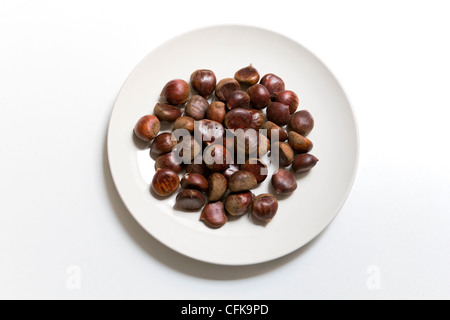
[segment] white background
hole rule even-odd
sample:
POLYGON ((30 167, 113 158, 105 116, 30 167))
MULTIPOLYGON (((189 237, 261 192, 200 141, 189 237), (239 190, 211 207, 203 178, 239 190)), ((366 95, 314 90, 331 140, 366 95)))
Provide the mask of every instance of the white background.
POLYGON ((0 298, 63 298, 225 299, 406 298, 450 298, 450 6, 447 1, 211 1, 42 1, 0 0, 0 298), (353 191, 337 219, 321 236, 303 249, 277 261, 247 267, 224 267, 197 262, 173 252, 144 232, 125 209, 112 183, 105 153, 106 130, 113 103, 123 82, 138 62, 157 45, 182 32, 204 26, 223 23, 261 26, 287 35, 313 51, 337 76, 353 103, 360 127, 361 143, 360 167, 353 191), (69 290, 67 269, 73 264, 81 268, 81 290, 69 290), (374 265, 380 269, 381 290, 370 290, 367 284, 369 267, 374 265))

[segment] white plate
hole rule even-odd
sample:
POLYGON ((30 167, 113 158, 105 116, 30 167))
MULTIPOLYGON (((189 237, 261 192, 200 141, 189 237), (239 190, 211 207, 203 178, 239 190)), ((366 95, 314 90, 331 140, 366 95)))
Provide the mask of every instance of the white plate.
MULTIPOLYGON (((301 45, 279 34, 258 28, 243 26, 216 26, 190 32, 177 37, 160 46, 152 52, 140 63, 127 80, 116 101, 110 122, 108 141, 108 153, 112 175, 121 198, 133 216, 150 234, 169 247, 187 256, 207 262, 228 265, 243 265, 259 263, 279 258, 302 247, 324 230, 336 216, 347 198, 353 183, 357 167, 359 146, 357 127, 352 108, 343 90, 333 75, 321 61, 301 45), (190 213, 180 212, 173 209, 175 195, 166 201, 157 200, 150 194, 149 187, 154 171, 154 162, 149 156, 148 150, 140 148, 133 138, 133 127, 141 116, 151 113, 166 82, 178 78, 189 80, 191 73, 197 69, 204 68, 214 70, 218 79, 234 76, 234 72, 251 63, 262 73, 275 73, 284 79, 287 87, 300 95, 300 109, 308 109, 314 116, 316 125, 309 137, 315 144, 312 153, 321 160, 314 169, 299 180, 299 189, 291 196, 281 200, 278 213, 274 220, 266 226, 254 224, 248 216, 229 222, 220 230, 211 230, 199 221, 200 212, 190 213)), ((258 194, 269 192, 269 179, 253 192, 258 194)))

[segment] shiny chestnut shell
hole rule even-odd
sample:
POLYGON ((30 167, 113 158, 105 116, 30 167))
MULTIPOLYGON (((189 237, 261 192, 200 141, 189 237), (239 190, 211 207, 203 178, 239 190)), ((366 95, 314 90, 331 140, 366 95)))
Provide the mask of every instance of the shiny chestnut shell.
POLYGON ((288 124, 290 120, 290 114, 289 107, 286 105, 277 102, 274 102, 270 103, 267 109, 267 119, 272 122, 282 127, 288 124))
POLYGON ((185 189, 194 189, 202 192, 206 192, 208 189, 208 182, 206 178, 203 175, 199 174, 192 174, 188 173, 182 178, 181 182, 181 186, 185 189))
POLYGON ((278 76, 274 74, 270 73, 268 74, 267 74, 261 79, 260 84, 264 85, 268 90, 271 96, 272 96, 277 92, 285 91, 285 84, 283 80, 278 76))
POLYGON ((260 75, 258 71, 254 68, 252 64, 251 64, 247 67, 243 68, 239 70, 235 73, 235 79, 241 84, 247 86, 251 86, 257 83, 260 79, 260 75))
POLYGON ((274 93, 273 97, 273 101, 281 103, 289 106, 290 114, 294 114, 297 110, 299 105, 299 99, 296 93, 292 91, 288 90, 284 91, 274 93))
POLYGON ((220 228, 226 224, 228 220, 223 203, 219 201, 215 202, 211 202, 206 205, 203 210, 200 219, 208 226, 215 229, 220 228))
POLYGON ((236 80, 231 78, 227 78, 219 81, 219 83, 217 84, 215 93, 217 98, 218 99, 223 102, 227 102, 229 95, 235 91, 241 89, 239 82, 236 80))
POLYGON ((300 154, 296 156, 292 165, 292 169, 295 173, 299 174, 307 172, 314 168, 319 160, 319 159, 314 156, 310 154, 300 154))
POLYGON ((203 195, 200 191, 192 189, 186 189, 184 190, 183 190, 177 195, 176 200, 176 205, 178 209, 180 209, 188 211, 197 211, 204 207, 206 203, 206 201, 203 195))
POLYGON ((157 103, 154 108, 154 113, 158 118, 160 121, 173 122, 181 116, 183 112, 180 108, 168 104, 162 103, 157 103))
POLYGON ((151 115, 148 115, 141 118, 140 118, 135 127, 134 132, 137 137, 142 140, 146 142, 148 142, 154 139, 158 134, 160 130, 160 123, 159 119, 155 116, 151 115))
POLYGON ((290 120, 290 126, 292 130, 303 136, 306 136, 313 130, 314 126, 314 119, 310 113, 311 112, 305 111, 307 110, 303 110, 293 114, 290 120))
POLYGON ((246 192, 233 193, 229 194, 225 200, 224 205, 226 210, 230 215, 235 216, 239 216, 243 215, 248 212, 251 206, 253 201, 254 195, 251 191, 244 191, 246 192))
POLYGON ((265 108, 269 105, 271 101, 270 94, 266 87, 260 84, 255 84, 249 88, 247 92, 250 98, 250 104, 252 108, 261 110, 265 108))
POLYGON ((184 104, 188 99, 190 95, 190 89, 189 84, 185 81, 180 79, 176 79, 171 81, 166 84, 162 91, 161 96, 164 97, 167 102, 172 105, 177 105, 184 104))
POLYGON ((241 164, 240 167, 241 170, 250 172, 254 175, 256 179, 258 184, 259 184, 266 180, 266 179, 268 175, 268 167, 262 160, 258 159, 248 159, 245 164, 241 164))
POLYGON ((293 193, 297 188, 298 187, 297 182, 295 178, 292 173, 285 169, 278 169, 274 174, 272 178, 272 185, 274 188, 277 194, 281 194, 285 195, 293 193))
POLYGON ((162 197, 166 197, 172 195, 179 187, 180 180, 177 173, 171 170, 167 169, 160 169, 156 171, 156 172, 153 178, 151 186, 152 189, 155 194, 162 197))
POLYGON ((213 71, 205 69, 196 70, 191 76, 190 80, 192 88, 200 94, 203 98, 208 99, 215 89, 217 80, 215 75, 213 71))
POLYGON ((255 218, 263 222, 268 223, 274 218, 277 213, 278 209, 278 201, 274 195, 268 194, 262 194, 254 198, 252 206, 252 213, 255 218))

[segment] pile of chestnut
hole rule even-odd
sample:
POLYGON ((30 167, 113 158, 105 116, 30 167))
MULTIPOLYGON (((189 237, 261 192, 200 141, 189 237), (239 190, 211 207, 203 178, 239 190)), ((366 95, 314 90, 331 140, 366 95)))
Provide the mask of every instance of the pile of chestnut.
POLYGON ((266 223, 271 222, 278 210, 278 200, 273 194, 263 194, 256 196, 250 191, 267 179, 268 167, 260 158, 271 150, 271 156, 277 153, 280 168, 272 176, 272 188, 278 195, 290 194, 297 189, 297 181, 294 175, 307 172, 317 164, 318 159, 309 153, 313 147, 312 142, 306 137, 314 128, 314 119, 307 110, 297 111, 299 104, 299 97, 292 91, 286 90, 284 80, 273 74, 267 74, 260 79, 260 73, 251 65, 236 72, 234 78, 226 78, 217 82, 214 72, 210 70, 197 70, 191 75, 190 83, 180 79, 169 81, 161 92, 161 102, 156 104, 153 115, 144 116, 138 122, 134 130, 136 136, 147 143, 152 141, 151 153, 156 156, 156 170, 151 187, 152 192, 159 197, 167 197, 175 193, 180 186, 184 189, 176 196, 176 208, 186 211, 198 211, 202 209, 201 220, 211 228, 221 228, 228 220, 228 216, 242 216, 250 210, 255 218, 266 223), (161 122, 173 123, 173 133, 182 130, 188 134, 178 138, 171 132, 160 133, 161 122), (183 154, 177 148, 182 142, 189 145, 191 152, 183 154), (228 131, 241 133, 244 143, 238 143, 238 136, 229 136, 228 131), (186 169, 186 173, 181 180, 179 174, 186 169), (191 96, 191 90, 198 94, 191 96), (243 155, 238 161, 236 155, 243 155), (259 157, 252 157, 256 152, 259 157), (215 99, 211 98, 215 91, 215 99), (291 171, 285 169, 291 166, 291 171), (252 135, 251 131, 258 133, 252 135))

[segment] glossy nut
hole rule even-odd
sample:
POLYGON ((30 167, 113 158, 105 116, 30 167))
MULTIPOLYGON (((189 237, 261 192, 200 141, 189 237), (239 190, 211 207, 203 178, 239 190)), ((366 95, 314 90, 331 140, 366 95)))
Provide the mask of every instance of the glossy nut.
POLYGON ((229 165, 233 163, 233 160, 230 153, 227 148, 222 145, 217 144, 215 145, 211 145, 206 148, 204 152, 204 160, 207 166, 210 170, 214 172, 223 171, 227 169, 229 165))
POLYGON ((151 115, 147 115, 147 116, 142 117, 137 123, 134 130, 135 135, 140 139, 146 142, 148 142, 154 139, 158 134, 160 130, 160 122, 156 116, 151 115))
POLYGON ((201 120, 205 118, 207 110, 209 106, 209 105, 208 101, 206 99, 199 95, 194 95, 187 102, 185 111, 186 115, 194 119, 195 120, 201 120))
POLYGON ((206 112, 206 118, 210 120, 215 121, 219 123, 223 123, 226 113, 225 103, 219 101, 215 101, 211 103, 206 112))
POLYGON ((285 84, 283 80, 279 77, 273 74, 267 74, 261 79, 260 84, 264 85, 268 90, 271 96, 278 92, 285 91, 285 84))
POLYGON ((185 116, 178 118, 175 122, 173 127, 173 131, 178 130, 186 130, 190 133, 193 133, 194 131, 194 124, 195 122, 193 118, 186 116, 185 116))
POLYGON ((180 79, 176 79, 171 81, 166 84, 162 91, 161 96, 164 97, 167 102, 172 105, 177 105, 184 104, 188 100, 190 93, 190 89, 189 84, 185 81, 180 79))
POLYGON ((248 108, 250 105, 250 99, 249 95, 245 92, 240 90, 236 90, 230 94, 227 100, 227 108, 231 110, 231 109, 240 108, 248 108))
POLYGON ((250 172, 254 175, 256 179, 258 184, 259 184, 266 180, 266 179, 268 175, 268 168, 267 166, 262 160, 258 159, 248 159, 245 164, 240 165, 240 169, 243 171, 247 171, 250 172))
POLYGON ((220 200, 225 194, 227 192, 228 188, 228 184, 227 180, 222 174, 218 173, 213 173, 215 174, 210 175, 208 179, 208 190, 207 192, 208 200, 212 202, 220 200))
POLYGON ((228 179, 235 173, 239 171, 240 170, 239 166, 234 164, 230 164, 229 168, 222 172, 223 175, 228 179))
POLYGON ((288 135, 286 131, 274 123, 270 121, 267 121, 261 128, 267 130, 267 136, 272 142, 272 133, 278 132, 279 141, 286 141, 288 137, 288 135))
POLYGON ((177 173, 181 172, 183 170, 183 166, 181 160, 177 158, 173 151, 169 153, 164 155, 159 156, 156 161, 155 165, 155 169, 168 169, 173 171, 177 173))
POLYGON ((312 116, 308 111, 304 110, 303 110, 293 114, 290 120, 290 126, 292 130, 303 136, 306 136, 313 130, 314 126, 314 120, 312 116))
POLYGON ((213 71, 204 69, 196 70, 191 76, 190 80, 192 88, 200 94, 203 98, 208 99, 215 89, 217 80, 215 75, 213 71))
POLYGON ((265 135, 261 134, 257 131, 249 129, 243 132, 236 132, 236 148, 239 155, 243 154, 252 156, 253 157, 261 157, 268 153, 270 149, 271 144, 269 140, 265 135))
POLYGON ((238 171, 231 176, 228 182, 228 186, 231 192, 239 192, 246 191, 254 189, 257 185, 257 181, 255 176, 251 172, 245 171, 238 171))
POLYGON ((154 113, 158 118, 160 121, 173 122, 181 116, 183 112, 180 108, 168 104, 162 103, 157 103, 154 108, 154 113))
POLYGON ((233 109, 226 114, 224 121, 225 127, 232 130, 243 129, 249 129, 253 121, 253 114, 249 111, 251 110, 240 108, 235 108, 237 109, 233 109))
POLYGON ((247 86, 251 86, 257 83, 260 79, 260 75, 258 71, 254 68, 252 64, 248 65, 250 66, 241 69, 237 71, 235 75, 235 79, 241 84, 247 86))
POLYGON ((293 150, 299 153, 306 153, 310 152, 313 148, 313 144, 310 140, 295 132, 291 131, 288 138, 289 139, 289 143, 293 150))
POLYGON ((206 178, 202 175, 198 174, 192 174, 188 173, 182 178, 181 182, 181 186, 185 189, 194 189, 202 192, 206 192, 208 189, 208 182, 206 178))
POLYGON ((221 80, 220 80, 216 87, 216 93, 215 91, 216 96, 219 100, 223 102, 227 102, 229 95, 233 92, 241 89, 240 84, 234 79, 230 78, 226 78, 221 80))
POLYGON ((206 165, 203 161, 203 156, 199 155, 189 164, 186 165, 186 172, 188 173, 195 174, 199 174, 207 178, 210 174, 210 172, 206 165))
POLYGON ((176 198, 176 204, 177 208, 182 210, 189 211, 197 211, 204 207, 206 203, 205 199, 203 195, 200 191, 192 189, 185 189, 178 194, 176 198))
POLYGON ((270 103, 267 109, 267 119, 272 122, 278 125, 279 126, 284 126, 288 124, 290 120, 290 114, 289 107, 286 105, 277 102, 274 102, 270 103))
POLYGON ((301 154, 296 156, 293 163, 292 168, 293 171, 298 174, 304 173, 309 171, 314 167, 315 167, 319 159, 314 156, 310 154, 301 154))
POLYGON ((263 222, 268 223, 274 218, 278 210, 278 201, 273 195, 269 194, 263 194, 256 197, 253 202, 252 207, 252 213, 255 218, 263 222))
POLYGON ((265 108, 271 103, 270 94, 266 87, 260 84, 256 84, 249 88, 247 92, 250 98, 250 104, 252 108, 260 110, 265 108))
POLYGON ((194 130, 194 136, 197 141, 201 142, 208 145, 218 140, 222 140, 225 134, 225 130, 222 124, 218 122, 210 120, 201 120, 196 122, 194 130))
POLYGON ((290 114, 294 114, 297 110, 299 105, 299 99, 297 95, 293 91, 285 90, 287 91, 278 92, 274 93, 274 96, 273 101, 281 103, 289 106, 290 114))
POLYGON ((279 154, 279 163, 280 167, 287 167, 291 165, 294 160, 294 152, 292 148, 288 143, 284 142, 279 142, 274 145, 273 148, 278 148, 279 154))
POLYGON ((285 195, 293 193, 297 188, 297 182, 295 178, 292 173, 285 169, 278 169, 274 174, 272 178, 272 185, 274 188, 277 194, 281 194, 285 195))
POLYGON ((212 202, 207 204, 203 210, 200 219, 208 226, 215 229, 220 228, 226 224, 228 220, 228 218, 225 211, 224 206, 222 202, 218 201, 219 202, 212 202))
POLYGON ((243 215, 248 212, 251 206, 253 201, 254 195, 251 191, 244 191, 246 192, 235 193, 231 193, 226 199, 224 203, 225 208, 228 213, 233 216, 239 216, 243 215))
POLYGON ((249 128, 252 129, 257 130, 261 129, 263 125, 265 120, 264 116, 262 112, 258 110, 250 109, 252 110, 249 110, 251 114, 251 122, 249 128))
POLYGON ((160 169, 156 171, 156 172, 153 178, 151 186, 152 189, 155 194, 162 197, 166 197, 172 195, 179 187, 180 180, 177 173, 171 170, 167 169, 160 169))
POLYGON ((153 154, 158 155, 165 154, 171 152, 178 143, 172 136, 172 133, 161 133, 153 141, 151 150, 153 154))

